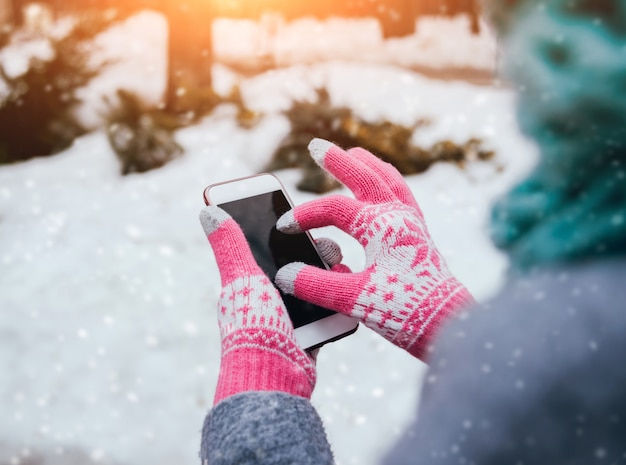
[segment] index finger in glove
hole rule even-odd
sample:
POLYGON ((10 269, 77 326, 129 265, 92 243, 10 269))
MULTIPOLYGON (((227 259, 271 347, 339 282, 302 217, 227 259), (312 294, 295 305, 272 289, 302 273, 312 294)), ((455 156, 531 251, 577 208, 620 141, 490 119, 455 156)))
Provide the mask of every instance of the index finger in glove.
POLYGON ((201 224, 213 250, 223 285, 227 285, 238 277, 260 275, 264 274, 255 261, 247 241, 239 225, 223 210, 215 206, 207 206, 200 211, 199 218, 201 224))
MULTIPOLYGON (((358 200, 339 195, 333 195, 313 200, 297 206, 283 214, 277 221, 276 226, 279 231, 292 234, 299 233, 312 229, 327 226, 335 226, 348 234, 353 235, 352 226, 359 213, 365 208, 366 204, 358 200)), ((358 241, 361 238, 355 237, 358 241)))

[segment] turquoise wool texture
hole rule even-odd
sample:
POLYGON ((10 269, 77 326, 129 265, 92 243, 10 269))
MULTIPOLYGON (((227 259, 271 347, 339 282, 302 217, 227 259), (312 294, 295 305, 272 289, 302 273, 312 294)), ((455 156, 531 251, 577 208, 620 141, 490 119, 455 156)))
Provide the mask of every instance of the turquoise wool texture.
POLYGON ((532 173, 494 206, 492 213, 491 233, 495 244, 510 255, 514 268, 525 270, 550 263, 589 259, 593 257, 626 254, 626 0, 549 0, 545 2, 531 1, 491 0, 485 7, 501 37, 504 75, 517 86, 517 116, 521 131, 536 141, 540 154, 540 161, 532 173))

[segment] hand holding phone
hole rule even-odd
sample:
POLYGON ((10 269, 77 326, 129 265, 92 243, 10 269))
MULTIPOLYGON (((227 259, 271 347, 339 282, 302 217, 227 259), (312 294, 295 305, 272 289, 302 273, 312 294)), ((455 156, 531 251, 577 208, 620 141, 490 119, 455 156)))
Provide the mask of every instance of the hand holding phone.
MULTIPOLYGON (((324 269, 329 269, 321 258, 310 235, 306 233, 292 235, 279 232, 276 228, 276 222, 278 218, 293 207, 280 181, 272 174, 262 174, 211 185, 205 189, 204 196, 207 205, 217 205, 232 217, 241 229, 255 262, 272 282, 279 268, 293 262, 301 262, 324 269)), ((354 332, 358 325, 357 321, 349 317, 310 303, 290 295, 281 293, 281 297, 294 328, 295 338, 301 348, 310 350, 354 332)), ((213 246, 216 256, 229 252, 234 244, 220 243, 213 246)), ((232 272, 219 267, 222 274, 232 272)))
POLYGON ((347 151, 325 140, 313 139, 308 148, 316 162, 353 192, 354 198, 338 195, 320 198, 296 207, 283 215, 278 222, 278 227, 282 232, 299 234, 310 229, 332 225, 351 235, 363 246, 366 258, 365 269, 350 274, 324 270, 301 263, 288 264, 278 271, 275 281, 284 291, 322 306, 350 315, 417 358, 425 358, 437 331, 453 314, 474 304, 472 296, 450 271, 430 236, 425 220, 417 202, 402 176, 394 167, 361 148, 354 148, 347 151))
POLYGON ((217 310, 221 341, 221 356, 220 371, 214 400, 215 404, 226 398, 243 391, 281 391, 307 398, 311 396, 316 378, 314 359, 296 343, 292 324, 280 294, 256 263, 245 237, 237 224, 226 212, 215 206, 207 206, 200 213, 200 222, 214 251, 221 278, 222 288, 217 310))
POLYGON ((222 355, 215 397, 215 404, 228 397, 242 391, 281 391, 310 399, 316 378, 315 364, 310 350, 355 331, 358 323, 350 318, 299 300, 292 296, 284 297, 271 281, 280 266, 298 259, 319 266, 325 266, 308 234, 286 235, 276 230, 276 219, 292 207, 277 178, 271 175, 261 175, 209 186, 205 191, 206 206, 200 213, 200 221, 214 252, 222 283, 222 289, 217 309, 222 345, 222 355))

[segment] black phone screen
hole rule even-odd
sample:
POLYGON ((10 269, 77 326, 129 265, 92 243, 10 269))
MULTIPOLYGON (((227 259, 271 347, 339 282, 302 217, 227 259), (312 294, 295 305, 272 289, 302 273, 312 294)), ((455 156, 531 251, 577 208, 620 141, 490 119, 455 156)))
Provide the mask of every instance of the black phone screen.
MULTIPOLYGON (((284 213, 292 208, 281 191, 275 191, 225 203, 218 205, 223 209, 240 225, 249 244, 254 257, 261 268, 273 283, 277 270, 282 266, 295 261, 303 262, 321 268, 325 268, 323 263, 306 234, 286 234, 279 232, 276 228, 276 221, 284 213)), ((304 301, 292 296, 284 294, 279 290, 295 329, 331 315, 335 312, 304 301)))

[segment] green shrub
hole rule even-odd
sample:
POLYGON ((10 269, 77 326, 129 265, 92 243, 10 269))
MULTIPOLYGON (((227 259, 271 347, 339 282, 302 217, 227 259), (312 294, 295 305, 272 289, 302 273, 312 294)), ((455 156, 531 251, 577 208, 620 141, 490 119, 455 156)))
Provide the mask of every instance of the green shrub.
POLYGON ((175 115, 170 114, 158 109, 149 109, 138 96, 128 91, 118 90, 116 103, 110 103, 111 109, 107 119, 107 136, 112 147, 121 163, 121 174, 127 174, 137 172, 143 172, 160 167, 183 153, 183 149, 174 139, 173 131, 182 125, 180 119, 175 115))
POLYGON ((297 167, 302 168, 303 176, 297 187, 301 190, 320 193, 328 191, 339 186, 337 182, 325 175, 321 169, 313 162, 308 152, 308 143, 316 136, 333 142, 344 148, 363 147, 385 161, 392 164, 403 174, 414 174, 424 172, 433 164, 439 162, 451 162, 463 167, 467 162, 475 160, 491 160, 494 156, 494 152, 483 149, 481 140, 473 137, 463 144, 459 145, 449 140, 442 140, 427 149, 412 144, 412 137, 415 130, 431 123, 428 119, 421 119, 411 126, 400 125, 389 121, 369 122, 362 120, 347 107, 334 106, 326 89, 319 89, 317 93, 317 101, 296 101, 285 113, 291 124, 291 130, 276 150, 270 163, 264 169, 268 171, 297 167))

